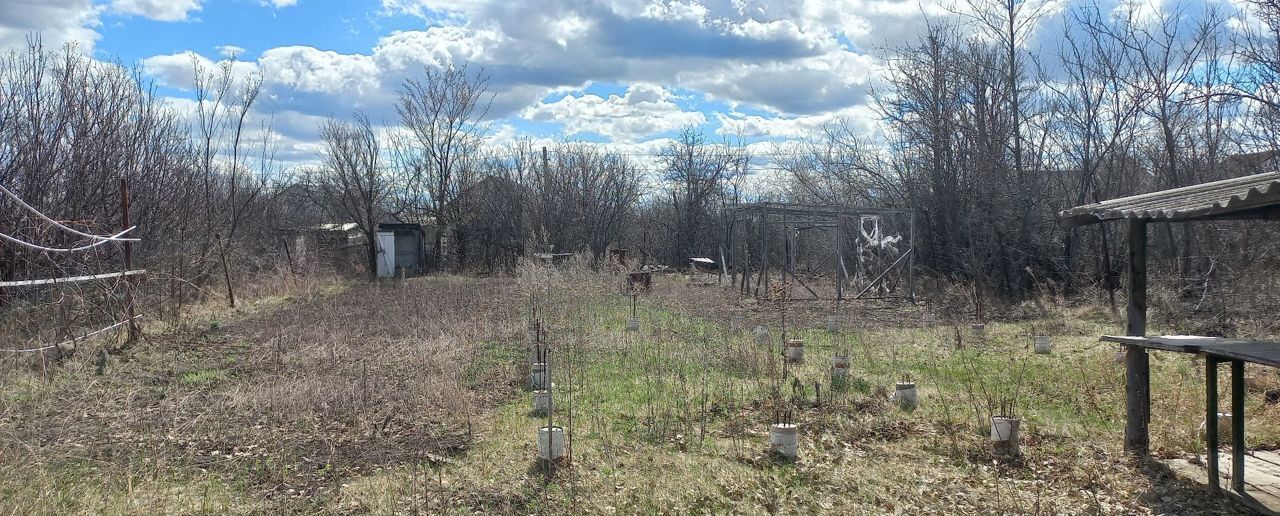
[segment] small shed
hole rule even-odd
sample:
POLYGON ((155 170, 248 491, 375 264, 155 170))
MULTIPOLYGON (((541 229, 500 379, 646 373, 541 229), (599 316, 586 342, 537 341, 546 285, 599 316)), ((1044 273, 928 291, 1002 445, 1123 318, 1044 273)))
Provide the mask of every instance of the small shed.
POLYGON ((425 247, 425 233, 421 224, 411 223, 395 223, 385 222, 378 225, 377 234, 377 269, 378 277, 383 278, 395 277, 401 275, 417 275, 422 273, 426 262, 425 247))
MULTIPOLYGON (((1102 340, 1123 344, 1126 349, 1126 405, 1125 450, 1144 458, 1149 454, 1150 374, 1148 349, 1196 354, 1206 359, 1206 451, 1202 481, 1217 490, 1221 483, 1218 452, 1218 365, 1230 363, 1231 385, 1231 431, 1230 484, 1224 491, 1254 509, 1266 513, 1280 512, 1280 464, 1261 464, 1258 454, 1245 455, 1244 386, 1244 363, 1253 363, 1280 367, 1280 343, 1193 336, 1146 336, 1147 306, 1147 228, 1148 224, 1224 220, 1280 220, 1280 172, 1253 175, 1127 197, 1080 206, 1059 213, 1063 226, 1070 227, 1112 221, 1124 221, 1128 225, 1127 298, 1126 336, 1103 336, 1102 340), (1254 467, 1257 478, 1245 482, 1245 461, 1262 467, 1254 467)), ((1280 463, 1280 455, 1267 452, 1273 462, 1280 463)))
POLYGON ((366 239, 363 232, 356 223, 326 223, 298 228, 284 228, 278 230, 285 239, 284 247, 292 265, 303 271, 311 270, 319 266, 330 266, 337 273, 350 273, 365 262, 366 239))

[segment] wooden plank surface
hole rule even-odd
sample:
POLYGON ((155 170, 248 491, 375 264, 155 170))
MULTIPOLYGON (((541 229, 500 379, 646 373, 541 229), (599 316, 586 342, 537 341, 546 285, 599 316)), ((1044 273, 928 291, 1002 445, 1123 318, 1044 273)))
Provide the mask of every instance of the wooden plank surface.
POLYGON ((1191 353, 1198 353, 1198 347, 1190 346, 1186 343, 1171 343, 1155 337, 1103 335, 1100 340, 1104 341, 1153 349, 1178 352, 1191 353))
POLYGON ((1105 335, 1100 338, 1103 341, 1161 350, 1197 354, 1209 354, 1230 360, 1238 360, 1280 368, 1280 342, 1258 341, 1197 336, 1121 336, 1105 335))
MULTIPOLYGON (((1280 516, 1280 454, 1269 451, 1256 451, 1248 453, 1245 457, 1245 475, 1244 492, 1240 493, 1224 488, 1231 485, 1231 476, 1229 472, 1233 469, 1230 454, 1223 455, 1220 482, 1223 487, 1220 492, 1233 498, 1238 502, 1260 513, 1280 516)), ((1173 473, 1207 486, 1208 480, 1203 455, 1196 465, 1185 459, 1175 459, 1162 461, 1173 473)))

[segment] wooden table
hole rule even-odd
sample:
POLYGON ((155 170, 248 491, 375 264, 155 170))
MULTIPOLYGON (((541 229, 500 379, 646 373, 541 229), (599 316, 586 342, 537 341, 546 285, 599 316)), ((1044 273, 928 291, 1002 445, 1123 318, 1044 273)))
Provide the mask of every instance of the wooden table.
MULTIPOLYGON (((1224 362, 1231 363, 1232 456, 1230 461, 1231 473, 1230 478, 1231 490, 1240 495, 1245 495, 1244 467, 1246 463, 1244 437, 1245 420, 1244 413, 1244 364, 1249 362, 1280 368, 1280 343, 1197 336, 1103 336, 1100 340, 1149 349, 1196 354, 1204 357, 1206 362, 1206 451, 1207 481, 1210 488, 1219 489, 1218 424, 1218 365, 1224 362)), ((1145 388, 1150 387, 1127 384, 1126 389, 1145 388)), ((1149 383, 1149 377, 1140 380, 1149 383)), ((1135 417, 1131 411, 1129 417, 1135 417)))

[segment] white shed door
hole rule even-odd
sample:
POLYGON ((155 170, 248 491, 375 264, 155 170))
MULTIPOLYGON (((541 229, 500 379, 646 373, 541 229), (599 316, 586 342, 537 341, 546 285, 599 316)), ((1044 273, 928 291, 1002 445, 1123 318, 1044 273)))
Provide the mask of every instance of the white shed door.
POLYGON ((385 278, 395 277, 395 236, 393 232, 377 232, 377 273, 378 277, 385 278))

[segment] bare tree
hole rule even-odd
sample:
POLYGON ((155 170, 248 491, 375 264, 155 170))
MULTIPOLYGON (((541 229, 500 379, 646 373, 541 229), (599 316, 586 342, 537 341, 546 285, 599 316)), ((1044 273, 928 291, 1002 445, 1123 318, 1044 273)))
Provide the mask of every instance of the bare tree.
MULTIPOLYGON (((179 264, 187 251, 179 235, 203 215, 201 178, 186 122, 172 111, 140 72, 115 63, 95 61, 71 45, 55 52, 44 49, 36 35, 25 49, 10 51, 0 57, 0 184, 46 215, 84 231, 114 233, 120 229, 121 205, 120 180, 129 185, 132 216, 138 227, 132 234, 148 243, 135 249, 134 260, 154 273, 146 281, 155 286, 174 278, 169 298, 180 302, 188 292, 184 286, 192 279, 179 264)), ((95 250, 88 262, 78 258, 45 255, 0 245, 0 280, 61 275, 69 273, 94 273, 120 266, 118 251, 107 245, 95 250)), ((59 245, 70 243, 74 235, 60 235, 6 196, 0 195, 0 231, 15 237, 59 245)), ((105 313, 118 304, 109 298, 90 297, 84 308, 94 315, 113 320, 116 314, 105 313)), ((138 302, 161 304, 163 289, 151 288, 138 302)), ((49 293, 43 290, 0 293, 0 297, 49 293)))
POLYGON ((237 233, 241 226, 246 210, 252 206, 266 184, 266 177, 246 177, 241 153, 246 121, 261 90, 263 79, 259 71, 240 80, 234 75, 235 57, 220 62, 215 70, 208 69, 197 55, 192 54, 193 81, 196 105, 196 122, 199 135, 200 163, 204 178, 205 239, 203 256, 216 251, 221 266, 229 304, 234 308, 236 301, 228 254, 235 251, 237 233), (222 167, 215 161, 225 155, 226 161, 222 167))
MULTIPOLYGON (((1073 206, 1110 198, 1116 194, 1118 168, 1123 164, 1129 141, 1139 120, 1143 97, 1142 91, 1131 87, 1137 72, 1133 61, 1123 45, 1103 32, 1087 28, 1112 22, 1096 5, 1083 5, 1069 10, 1063 40, 1057 55, 1064 80, 1045 83, 1053 118, 1055 164, 1070 173, 1057 175, 1060 189, 1070 194, 1068 201, 1073 206)), ((1093 229, 1098 236, 1098 270, 1108 293, 1113 293, 1116 286, 1112 272, 1107 227, 1100 225, 1093 229)), ((1063 247, 1064 280, 1067 290, 1071 289, 1080 227, 1067 231, 1063 247)))
POLYGON ((683 130, 659 155, 663 183, 670 200, 670 213, 663 223, 671 240, 664 254, 667 264, 684 267, 695 252, 708 252, 715 249, 718 242, 718 232, 712 231, 716 218, 714 211, 719 206, 727 185, 739 174, 744 174, 749 157, 743 147, 733 145, 727 141, 720 144, 711 143, 700 130, 691 127, 683 130))
POLYGON ((371 279, 377 279, 377 225, 385 211, 391 194, 390 182, 383 164, 379 142, 366 115, 357 111, 353 116, 355 122, 345 122, 332 119, 325 122, 320 133, 324 148, 322 165, 306 172, 307 182, 318 205, 337 218, 354 222, 366 238, 367 268, 371 279))
POLYGON ((483 135, 487 129, 483 121, 488 112, 493 96, 488 90, 489 78, 482 70, 472 74, 466 65, 456 66, 451 65, 442 68, 426 67, 421 78, 408 78, 401 86, 395 110, 410 137, 395 139, 397 164, 405 185, 398 199, 401 215, 413 219, 433 218, 436 229, 433 247, 437 267, 442 265, 442 237, 447 232, 456 230, 461 217, 460 207, 455 203, 468 175, 479 167, 475 158, 483 135))
MULTIPOLYGON (((1169 11, 1160 9, 1139 13, 1136 5, 1128 5, 1115 23, 1092 23, 1087 29, 1104 34, 1124 46, 1137 71, 1130 86, 1140 91, 1144 98, 1144 115, 1155 127, 1156 138, 1152 142, 1152 158, 1157 164, 1162 187, 1174 188, 1197 183, 1195 168, 1184 166, 1185 155, 1183 143, 1192 123, 1191 101, 1198 66, 1207 49, 1218 36, 1224 20, 1215 8, 1209 7, 1198 17, 1185 16, 1186 5, 1178 4, 1169 11)), ((1187 225, 1180 225, 1177 237, 1173 225, 1164 225, 1164 242, 1183 258, 1181 269, 1184 276, 1191 272, 1190 257, 1193 253, 1193 233, 1187 225)))

